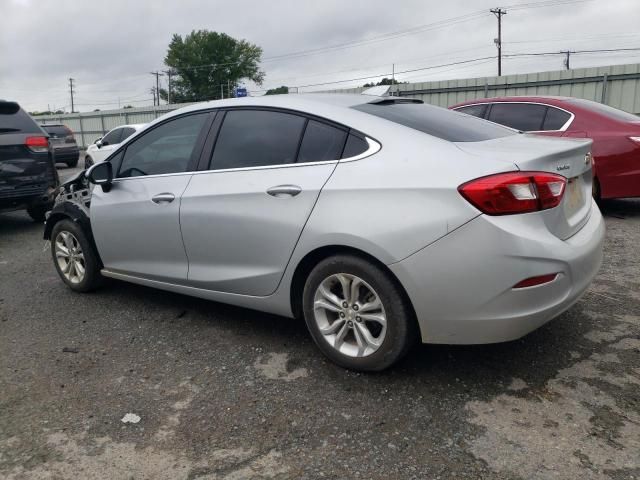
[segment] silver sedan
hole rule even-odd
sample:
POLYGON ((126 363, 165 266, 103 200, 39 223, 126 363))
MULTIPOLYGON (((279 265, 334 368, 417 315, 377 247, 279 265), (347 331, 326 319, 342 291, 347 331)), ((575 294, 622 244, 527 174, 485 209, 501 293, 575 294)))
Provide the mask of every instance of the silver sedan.
POLYGON ((590 140, 567 140, 530 136, 470 116, 399 97, 311 94, 223 100, 187 107, 165 115, 128 138, 106 160, 64 185, 46 223, 45 238, 50 239, 54 264, 63 281, 76 291, 94 290, 103 276, 291 317, 303 317, 316 344, 335 363, 357 370, 382 370, 400 359, 418 339, 425 343, 473 344, 508 341, 521 337, 569 308, 585 292, 601 264, 604 227, 600 212, 592 200, 590 140))

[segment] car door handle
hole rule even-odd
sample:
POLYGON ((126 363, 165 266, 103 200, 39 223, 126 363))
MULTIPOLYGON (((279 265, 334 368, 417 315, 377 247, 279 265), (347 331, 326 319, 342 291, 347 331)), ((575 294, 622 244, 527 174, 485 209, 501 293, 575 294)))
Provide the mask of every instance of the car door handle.
POLYGON ((298 195, 302 190, 300 186, 294 185, 278 185, 280 186, 275 186, 268 189, 267 192, 270 195, 276 197, 281 197, 290 196, 292 197, 298 195))
POLYGON ((170 203, 175 199, 175 195, 171 193, 161 193, 156 195, 151 199, 154 203, 158 204, 163 203, 170 203))

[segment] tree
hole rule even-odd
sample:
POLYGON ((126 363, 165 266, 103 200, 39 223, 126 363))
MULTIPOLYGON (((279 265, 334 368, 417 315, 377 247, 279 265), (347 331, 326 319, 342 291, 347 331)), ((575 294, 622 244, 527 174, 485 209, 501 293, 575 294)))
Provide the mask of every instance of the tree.
POLYGON ((279 87, 267 90, 266 94, 265 95, 287 94, 288 94, 290 89, 286 86, 282 86, 280 87, 279 87))
POLYGON ((375 83, 368 83, 363 85, 363 87, 371 87, 385 85, 393 85, 407 83, 409 82, 401 82, 395 79, 384 77, 380 82, 373 84, 375 83))
POLYGON ((128 109, 135 108, 131 105, 126 105, 122 108, 124 109, 128 109))
MULTIPOLYGON (((261 48, 244 40, 237 40, 226 34, 204 30, 196 30, 185 36, 174 34, 169 46, 164 62, 172 71, 171 94, 171 103, 193 102, 221 98, 222 90, 226 91, 243 79, 248 79, 261 86, 265 73, 259 69, 262 52, 261 48)), ((160 95, 166 102, 168 92, 161 90, 160 95)))

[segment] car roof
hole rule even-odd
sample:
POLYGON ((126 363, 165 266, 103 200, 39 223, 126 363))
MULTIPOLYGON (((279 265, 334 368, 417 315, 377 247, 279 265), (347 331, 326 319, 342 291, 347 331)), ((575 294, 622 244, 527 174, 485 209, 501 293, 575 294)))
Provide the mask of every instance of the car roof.
POLYGON ((486 103, 511 102, 522 102, 543 103, 556 104, 560 105, 573 99, 572 97, 560 96, 551 96, 538 95, 534 96, 506 96, 500 97, 480 98, 458 103, 449 108, 454 108, 467 105, 486 103))

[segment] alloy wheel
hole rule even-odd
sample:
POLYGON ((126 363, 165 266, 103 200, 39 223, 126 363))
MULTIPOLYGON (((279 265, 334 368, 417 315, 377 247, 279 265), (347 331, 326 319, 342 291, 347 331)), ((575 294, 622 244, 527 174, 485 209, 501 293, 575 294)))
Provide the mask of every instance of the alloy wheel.
POLYGON ((384 341, 387 329, 387 319, 384 307, 379 296, 371 286, 358 276, 345 273, 338 273, 328 277, 320 283, 315 292, 313 305, 314 319, 325 340, 335 349, 345 355, 352 357, 366 357, 377 351, 384 341))
POLYGON ((63 230, 58 233, 55 240, 55 254, 57 262, 61 272, 68 281, 74 284, 81 283, 85 276, 86 269, 85 260, 81 245, 76 237, 72 233, 63 230))

